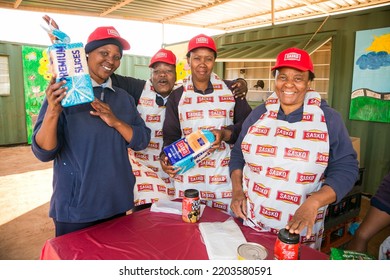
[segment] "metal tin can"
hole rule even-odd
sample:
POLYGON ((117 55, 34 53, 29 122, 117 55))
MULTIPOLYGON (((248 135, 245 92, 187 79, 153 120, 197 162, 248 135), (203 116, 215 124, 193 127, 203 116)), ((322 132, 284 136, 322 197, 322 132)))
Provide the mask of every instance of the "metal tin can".
POLYGON ((190 223, 195 223, 199 221, 200 215, 200 203, 199 194, 198 190, 194 189, 186 189, 184 193, 184 197, 182 201, 182 217, 183 221, 190 223))
POLYGON ((251 242, 247 242, 240 245, 237 249, 238 260, 265 260, 268 255, 267 249, 263 246, 259 244, 251 242))
POLYGON ((282 229, 278 232, 278 236, 274 247, 274 259, 277 260, 299 260, 300 258, 300 235, 298 234, 291 234, 288 230, 284 229, 282 229))

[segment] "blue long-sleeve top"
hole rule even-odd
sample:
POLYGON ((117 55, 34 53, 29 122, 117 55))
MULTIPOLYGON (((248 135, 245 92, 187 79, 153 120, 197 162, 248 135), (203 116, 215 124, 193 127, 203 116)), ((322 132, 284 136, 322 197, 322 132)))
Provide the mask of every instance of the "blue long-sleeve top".
MULTIPOLYGON (((356 151, 354 150, 347 130, 339 113, 330 107, 325 100, 321 100, 321 109, 323 110, 329 135, 329 144, 330 148, 328 165, 325 171, 325 180, 324 184, 329 185, 335 192, 337 196, 336 203, 340 201, 353 187, 358 177, 359 170, 356 151)), ((236 142, 232 151, 229 166, 230 173, 237 169, 243 170, 245 163, 241 148, 241 144, 250 126, 253 125, 266 110, 265 104, 262 104, 255 108, 243 123, 241 132, 236 142)), ((281 108, 278 113, 277 119, 292 123, 298 122, 302 120, 303 111, 303 106, 286 116, 281 108)))
MULTIPOLYGON (((93 109, 90 103, 64 108, 58 121, 57 135, 58 141, 57 145, 53 150, 47 151, 40 148, 36 143, 35 136, 42 124, 48 105, 47 100, 44 101, 35 126, 32 139, 32 151, 39 160, 44 161, 54 160, 53 165, 53 193, 51 198, 49 215, 58 221, 72 223, 93 221, 110 217, 127 211, 133 208, 133 189, 135 182, 128 156, 127 149, 141 150, 147 147, 150 140, 150 130, 139 115, 132 96, 122 89, 115 87, 105 87, 104 92, 104 97, 103 101, 109 105, 112 111, 117 117, 132 127, 133 131, 133 137, 129 144, 117 130, 109 126, 97 116, 92 116, 89 112, 93 109)), ((94 87, 94 96, 99 99, 103 96, 101 87, 94 87)))

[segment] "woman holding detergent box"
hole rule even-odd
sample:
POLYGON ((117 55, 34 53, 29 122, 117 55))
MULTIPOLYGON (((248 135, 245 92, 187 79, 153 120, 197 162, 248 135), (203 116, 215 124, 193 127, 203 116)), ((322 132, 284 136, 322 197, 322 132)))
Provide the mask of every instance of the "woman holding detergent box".
POLYGON ((247 115, 251 112, 251 108, 245 98, 235 98, 232 92, 232 81, 223 80, 214 73, 213 69, 217 55, 217 50, 214 40, 208 36, 201 34, 192 38, 188 43, 187 61, 191 69, 191 74, 183 80, 183 85, 172 92, 167 102, 166 115, 163 127, 164 148, 177 140, 200 129, 211 130, 215 137, 212 147, 213 153, 193 168, 182 174, 178 174, 179 170, 170 164, 165 154, 161 153, 161 163, 164 170, 174 179, 175 193, 175 198, 183 198, 185 188, 198 189, 201 200, 206 201, 209 206, 229 212, 232 193, 232 187, 230 179, 228 166, 231 147, 235 142, 241 129, 241 125, 247 115))

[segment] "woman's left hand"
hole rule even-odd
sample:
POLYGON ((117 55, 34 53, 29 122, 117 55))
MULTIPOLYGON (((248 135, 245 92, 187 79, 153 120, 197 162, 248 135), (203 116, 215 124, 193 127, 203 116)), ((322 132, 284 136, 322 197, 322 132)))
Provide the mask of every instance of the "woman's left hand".
POLYGON ((91 105, 95 111, 90 111, 91 115, 100 117, 108 126, 113 127, 116 122, 118 122, 118 120, 111 110, 109 105, 95 98, 91 103, 91 105))
MULTIPOLYGON (((50 29, 54 28, 55 29, 59 29, 59 27, 57 23, 50 17, 47 15, 45 15, 42 17, 47 24, 48 24, 49 28, 50 29)), ((57 40, 59 39, 51 33, 48 33, 50 39, 53 45, 57 40)))
POLYGON ((318 191, 311 193, 311 194, 296 211, 293 216, 286 225, 286 229, 291 233, 299 233, 307 227, 306 238, 310 238, 312 233, 314 224, 315 224, 318 213, 318 209, 326 205, 328 205, 336 201, 336 194, 334 190, 328 185, 323 185, 318 191))
POLYGON ((224 140, 224 134, 223 130, 219 129, 214 129, 210 131, 214 134, 215 140, 212 144, 211 148, 209 150, 210 153, 214 152, 215 150, 219 149, 220 146, 222 141, 224 140))
POLYGON ((290 233, 294 233, 298 234, 306 228, 307 228, 306 237, 310 239, 317 214, 318 208, 317 206, 310 203, 310 200, 306 200, 296 211, 293 216, 288 223, 286 227, 286 229, 288 229, 290 233))

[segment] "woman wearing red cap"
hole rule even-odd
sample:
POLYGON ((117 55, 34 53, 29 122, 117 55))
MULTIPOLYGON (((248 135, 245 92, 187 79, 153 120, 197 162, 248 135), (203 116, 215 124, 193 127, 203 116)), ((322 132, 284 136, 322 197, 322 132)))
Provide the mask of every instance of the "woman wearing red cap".
POLYGON ((276 232, 285 227, 292 233, 301 233, 301 242, 315 248, 320 249, 321 245, 326 208, 328 204, 340 201, 353 187, 358 177, 358 161, 346 128, 339 113, 328 106, 318 93, 310 89, 311 82, 314 78, 313 65, 308 53, 302 49, 291 48, 281 52, 277 57, 276 64, 272 69, 275 80, 275 91, 264 103, 255 108, 245 121, 240 134, 232 152, 229 166, 233 185, 232 209, 236 216, 244 219, 245 224, 257 230, 276 232))
POLYGON ((177 174, 178 170, 169 165, 167 157, 162 153, 162 167, 174 180, 175 198, 182 198, 185 189, 193 188, 199 191, 201 199, 206 201, 209 206, 229 212, 229 208, 232 188, 228 168, 231 147, 235 142, 240 131, 242 122, 251 111, 246 99, 234 98, 232 91, 232 81, 225 81, 219 78, 213 71, 217 52, 214 40, 208 36, 201 34, 190 40, 188 46, 187 61, 191 69, 191 75, 184 79, 181 87, 172 92, 168 100, 163 131, 164 147, 188 134, 199 129, 207 129, 212 131, 216 139, 212 146, 215 151, 198 166, 182 174, 177 174))
MULTIPOLYGON (((168 200, 172 198, 173 193, 170 177, 163 171, 159 162, 159 155, 163 144, 162 131, 162 127, 165 117, 165 105, 168 98, 173 89, 176 85, 176 57, 172 51, 164 49, 160 49, 151 59, 149 66, 151 70, 151 78, 144 82, 144 86, 139 97, 139 101, 137 107, 138 112, 147 125, 151 130, 151 139, 147 148, 140 151, 134 151, 129 148, 129 155, 131 163, 133 167, 133 171, 136 176, 136 182, 134 190, 135 210, 148 207, 154 202, 160 200, 168 200)), ((127 77, 121 77, 123 80, 127 77)))
POLYGON ((51 199, 49 216, 53 218, 55 226, 56 236, 68 233, 123 215, 134 206, 133 199, 133 189, 135 181, 126 149, 140 150, 146 148, 150 139, 150 130, 138 114, 133 97, 123 90, 112 85, 110 76, 119 67, 123 49, 129 49, 129 43, 121 37, 115 28, 111 26, 99 27, 92 32, 85 47, 88 58, 88 69, 92 82, 95 98, 92 102, 70 107, 61 107, 61 101, 67 93, 67 89, 62 81, 56 83, 56 77, 52 78, 46 90, 46 98, 43 104, 36 123, 32 139, 32 149, 37 158, 43 161, 54 160, 53 173, 53 194, 51 199))

